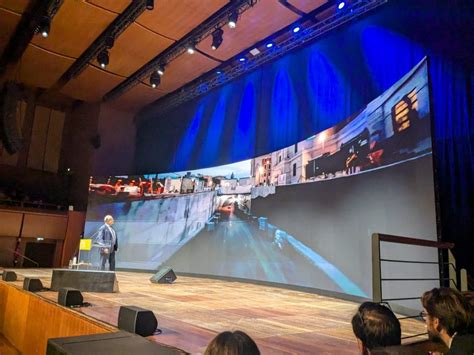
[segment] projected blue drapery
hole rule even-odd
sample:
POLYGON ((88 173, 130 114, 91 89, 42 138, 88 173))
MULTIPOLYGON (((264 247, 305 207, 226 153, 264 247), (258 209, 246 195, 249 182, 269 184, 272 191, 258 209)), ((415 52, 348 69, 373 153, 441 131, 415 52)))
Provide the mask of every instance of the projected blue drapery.
MULTIPOLYGON (((218 165, 249 158, 285 147, 327 128, 361 109, 368 102, 387 89, 425 56, 429 56, 434 126, 433 131, 443 226, 443 239, 455 241, 457 250, 474 249, 470 235, 473 229, 474 201, 473 115, 474 49, 471 1, 420 0, 416 1, 397 0, 391 2, 375 14, 348 26, 303 49, 288 55, 177 109, 160 119, 146 118, 137 131, 136 166, 138 172, 174 171, 218 165)), ((469 256, 458 252, 459 264, 473 268, 473 262, 469 256)))

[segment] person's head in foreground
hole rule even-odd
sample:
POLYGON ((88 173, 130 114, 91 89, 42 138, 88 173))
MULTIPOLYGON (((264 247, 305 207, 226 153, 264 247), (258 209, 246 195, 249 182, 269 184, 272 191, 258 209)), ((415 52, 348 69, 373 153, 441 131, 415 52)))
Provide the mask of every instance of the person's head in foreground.
POLYGON ((401 343, 401 332, 400 323, 393 312, 387 307, 378 303, 370 302, 364 302, 359 308, 357 312, 352 319, 352 325, 353 331, 356 337, 359 348, 362 354, 370 354, 371 350, 382 347, 400 345, 401 343))
POLYGON ((236 331, 232 332, 226 331, 217 335, 208 345, 205 352, 205 355, 244 355, 242 354, 251 355, 259 355, 260 352, 255 342, 245 333, 241 331, 236 331))
POLYGON ((436 339, 441 340, 445 343, 447 347, 451 348, 453 340, 456 334, 467 332, 473 321, 470 306, 466 299, 459 291, 448 288, 435 288, 424 293, 421 300, 424 310, 422 314, 426 324, 428 333, 431 339, 436 339))

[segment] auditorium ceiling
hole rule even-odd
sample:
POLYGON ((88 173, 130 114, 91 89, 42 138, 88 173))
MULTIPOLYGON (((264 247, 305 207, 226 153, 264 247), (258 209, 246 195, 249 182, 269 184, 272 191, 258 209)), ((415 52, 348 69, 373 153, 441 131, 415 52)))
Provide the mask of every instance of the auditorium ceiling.
MULTIPOLYGON (((133 21, 127 23, 115 38, 113 45, 109 50, 109 64, 103 69, 99 64, 96 56, 86 62, 80 72, 69 78, 67 73, 89 49, 95 45, 99 36, 109 29, 134 1, 128 0, 42 0, 43 3, 57 4, 47 37, 37 34, 33 35, 34 30, 29 22, 37 15, 40 0, 0 0, 0 61, 3 66, 0 70, 1 81, 14 80, 32 88, 39 88, 42 95, 53 100, 69 99, 90 102, 100 102, 109 93, 172 45, 177 43, 207 20, 233 3, 226 0, 155 0, 153 11, 145 8, 146 0, 134 0, 142 3, 143 8, 133 21)), ((224 42, 215 50, 211 49, 212 35, 203 38, 196 45, 197 50, 192 56, 185 51, 166 64, 166 71, 161 77, 161 82, 155 89, 151 86, 149 76, 141 78, 129 88, 120 92, 109 102, 119 109, 133 112, 176 90, 245 50, 250 50, 258 42, 296 21, 308 13, 326 4, 327 0, 259 0, 240 14, 236 28, 232 29, 226 25, 222 26, 224 42)))

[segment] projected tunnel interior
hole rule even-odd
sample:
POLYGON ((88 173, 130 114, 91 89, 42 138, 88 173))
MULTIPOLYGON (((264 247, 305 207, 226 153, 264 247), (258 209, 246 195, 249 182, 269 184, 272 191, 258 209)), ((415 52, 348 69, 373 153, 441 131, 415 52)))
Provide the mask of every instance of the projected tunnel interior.
MULTIPOLYGON (((117 257, 117 268, 155 270, 166 264, 179 272, 235 277, 308 287, 363 297, 371 298, 371 235, 376 232, 436 240, 436 226, 431 150, 431 128, 427 62, 423 61, 385 92, 357 113, 326 130, 293 145, 252 159, 222 166, 189 171, 131 176, 91 177, 85 235, 93 239, 106 214, 114 215, 120 248, 117 257)), ((437 260, 436 252, 419 250, 386 251, 395 258, 397 253, 420 260, 437 260)), ((403 284, 386 286, 395 290, 414 286, 403 284)), ((93 250, 88 256, 98 265, 99 256, 93 250)), ((423 271, 424 275, 438 272, 433 268, 423 271)), ((394 268, 384 271, 390 275, 399 272, 394 268)), ((426 284, 423 289, 436 285, 426 284)))

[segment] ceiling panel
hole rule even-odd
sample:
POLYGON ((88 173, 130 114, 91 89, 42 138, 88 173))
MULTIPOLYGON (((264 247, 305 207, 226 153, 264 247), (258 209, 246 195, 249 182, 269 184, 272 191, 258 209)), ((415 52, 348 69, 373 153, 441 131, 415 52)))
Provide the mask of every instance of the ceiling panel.
POLYGON ((90 102, 96 102, 102 99, 103 95, 122 82, 125 79, 90 65, 88 65, 86 69, 77 77, 70 81, 62 88, 61 92, 74 98, 90 102))
POLYGON ((110 63, 107 69, 114 73, 124 76, 130 75, 173 43, 173 41, 154 33, 140 25, 134 23, 119 37, 110 52, 110 63))
POLYGON ((11 75, 10 79, 14 79, 29 86, 45 88, 51 87, 73 62, 72 59, 52 53, 30 44, 24 52, 22 57, 9 74, 11 75))
POLYGON ((161 83, 159 87, 162 91, 170 92, 175 90, 187 83, 193 80, 202 74, 216 67, 219 63, 204 56, 196 52, 195 54, 191 55, 185 52, 170 63, 166 68, 165 74, 161 78, 161 83))
POLYGON ((28 6, 30 2, 30 0, 0 0, 0 8, 8 9, 9 10, 20 14, 24 12, 28 6))
POLYGON ((293 5, 297 8, 305 12, 309 12, 326 3, 328 1, 326 0, 289 0, 288 2, 292 5, 293 5))
POLYGON ((231 29, 227 26, 224 26, 223 44, 215 51, 210 49, 212 42, 212 36, 208 37, 199 44, 198 48, 213 56, 222 60, 226 60, 284 27, 297 20, 299 16, 282 5, 276 0, 259 0, 256 5, 242 14, 238 21, 236 29, 231 29))
POLYGON ((65 0, 52 21, 50 35, 46 38, 39 36, 35 36, 31 42, 35 44, 49 50, 68 56, 76 58, 80 56, 89 46, 115 18, 117 15, 111 12, 92 5, 82 0, 65 0))
POLYGON ((137 22, 154 31, 171 39, 178 40, 197 26, 215 12, 228 3, 228 0, 155 0, 154 11, 145 11, 137 20, 137 22))
POLYGON ((21 15, 0 8, 0 55, 2 54, 5 48, 8 43, 10 38, 13 34, 21 18, 21 15))
POLYGON ((120 13, 124 11, 131 2, 131 0, 85 0, 89 3, 102 8, 107 9, 116 13, 120 13))
POLYGON ((115 100, 111 101, 110 105, 120 110, 124 110, 129 111, 136 112, 146 105, 152 102, 165 95, 167 93, 158 88, 154 89, 147 85, 140 83, 131 89, 115 100))

